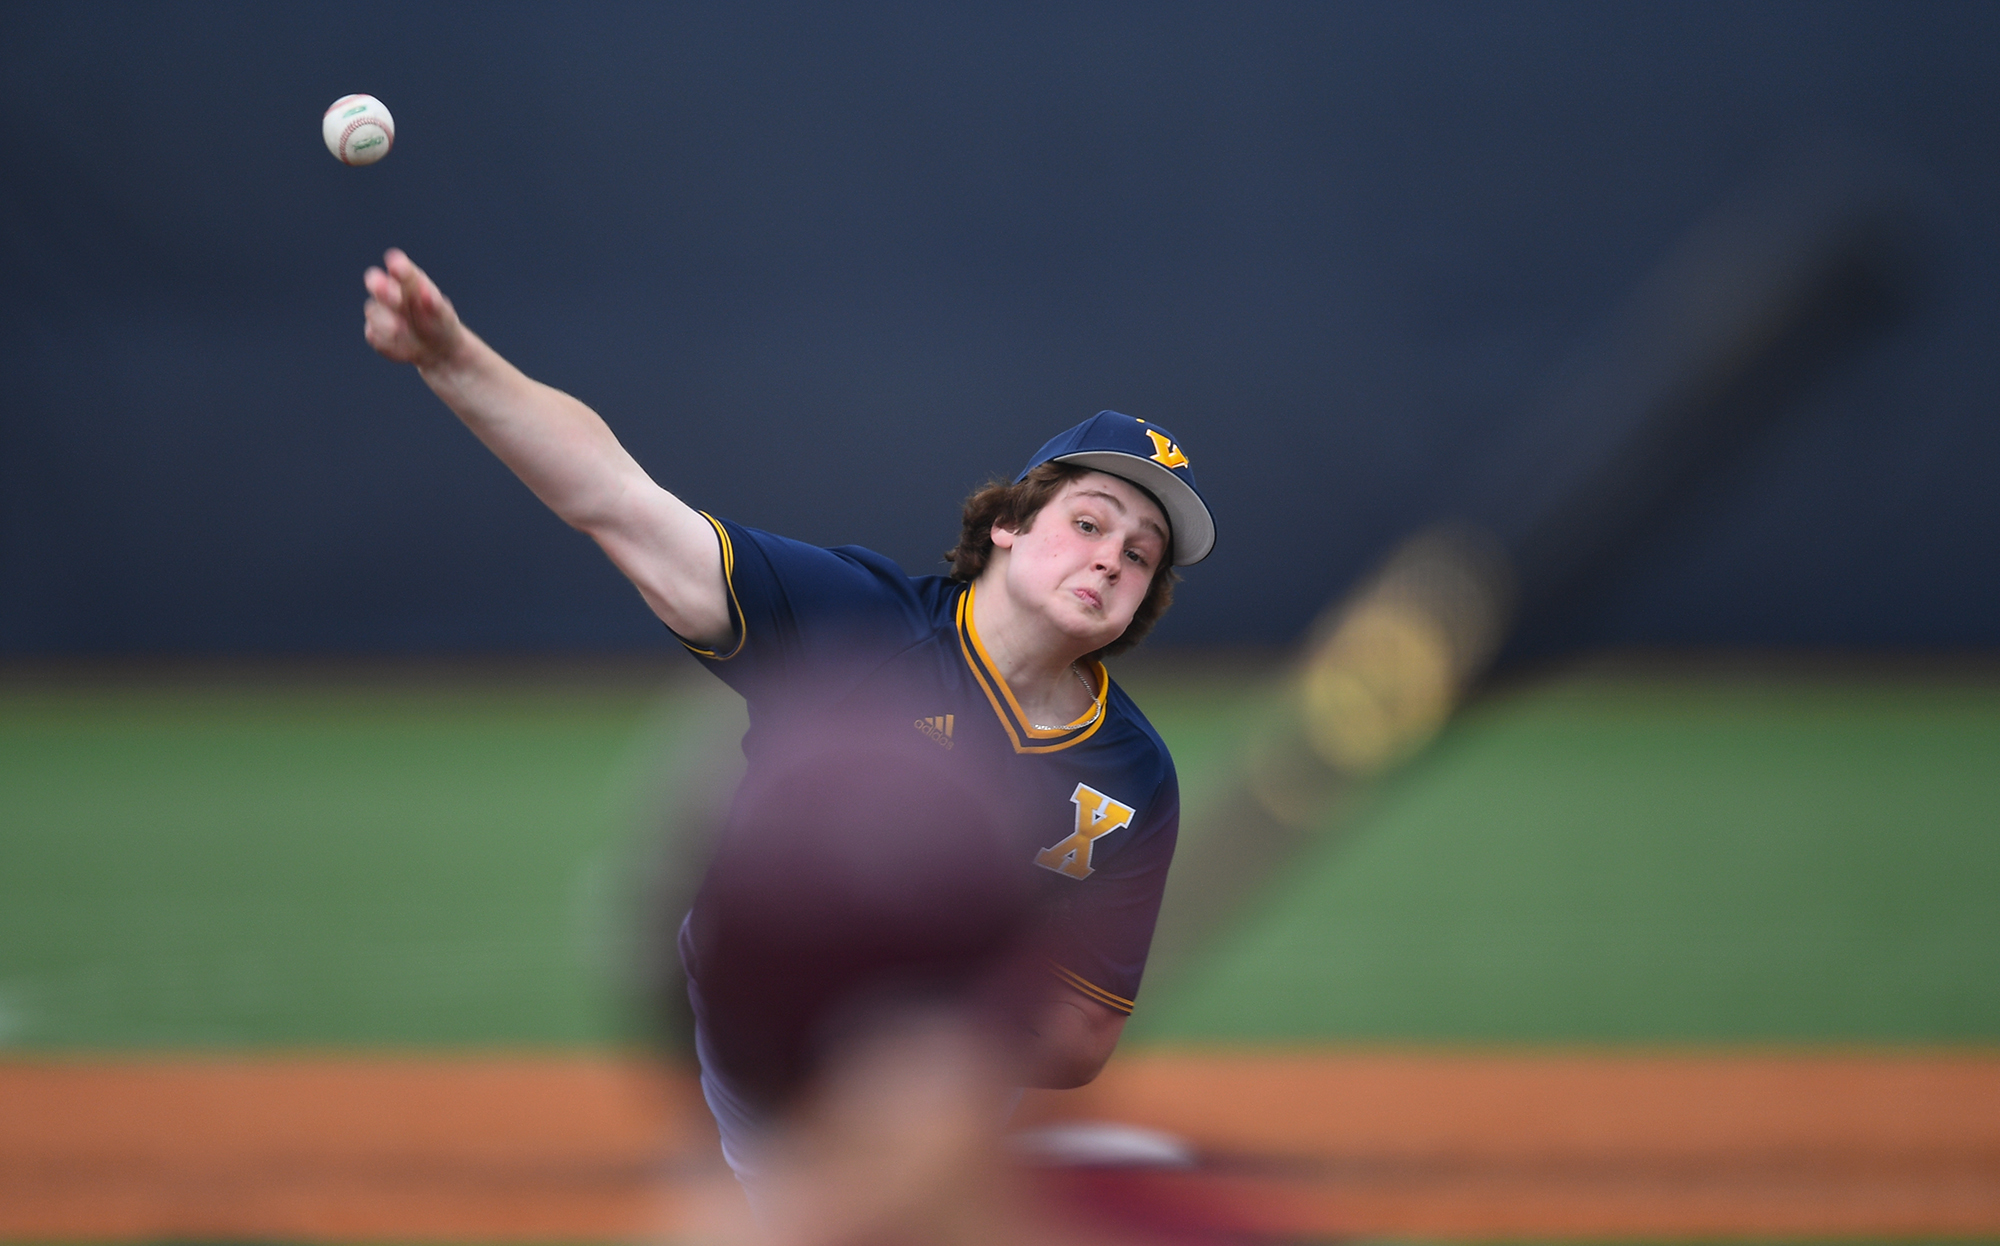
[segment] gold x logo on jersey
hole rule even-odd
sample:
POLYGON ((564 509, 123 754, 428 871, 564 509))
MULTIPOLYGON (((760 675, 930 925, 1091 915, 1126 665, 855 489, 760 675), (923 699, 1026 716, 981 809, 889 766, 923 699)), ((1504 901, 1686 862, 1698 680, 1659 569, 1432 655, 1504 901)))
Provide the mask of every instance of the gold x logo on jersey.
POLYGON ((1150 458, 1169 468, 1185 467, 1189 465, 1189 461, 1177 445, 1167 436, 1156 430, 1149 428, 1143 430, 1154 445, 1156 451, 1150 458))
POLYGON ((1080 782, 1069 799, 1076 805, 1075 828, 1072 834, 1053 846, 1042 850, 1034 858, 1038 866, 1081 881, 1094 872, 1091 862, 1094 841, 1130 824, 1136 810, 1080 782))

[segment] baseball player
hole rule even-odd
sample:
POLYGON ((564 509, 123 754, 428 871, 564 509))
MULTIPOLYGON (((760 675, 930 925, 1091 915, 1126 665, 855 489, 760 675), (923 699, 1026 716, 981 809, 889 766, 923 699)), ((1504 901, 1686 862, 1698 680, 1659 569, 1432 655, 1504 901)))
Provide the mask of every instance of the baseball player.
MULTIPOLYGON (((981 794, 1037 912, 1045 974, 1023 1027, 1017 1066, 1023 1084, 1063 1089, 1089 1083, 1108 1060, 1134 1005, 1174 844, 1180 810, 1175 772, 1166 746, 1101 662, 1137 642, 1170 604, 1174 567, 1200 561, 1213 547, 1214 526, 1183 451, 1167 429, 1107 410, 1042 445, 1013 483, 988 485, 968 500, 948 575, 908 576, 891 560, 859 547, 821 549, 696 511, 655 483, 584 403, 524 376, 463 325, 438 287, 399 250, 366 272, 365 338, 384 357, 415 365, 434 393, 563 520, 592 537, 693 655, 744 696, 750 711, 745 792, 782 783, 803 739, 845 734, 901 741, 981 794)), ((707 885, 681 930, 705 1094, 721 1129, 725 1156, 740 1176, 755 1176, 758 1133, 798 1084, 797 1050, 775 1051, 758 1030, 773 1014, 732 964, 729 917, 707 885)), ((927 837, 951 837, 959 820, 943 798, 901 810, 927 837)))

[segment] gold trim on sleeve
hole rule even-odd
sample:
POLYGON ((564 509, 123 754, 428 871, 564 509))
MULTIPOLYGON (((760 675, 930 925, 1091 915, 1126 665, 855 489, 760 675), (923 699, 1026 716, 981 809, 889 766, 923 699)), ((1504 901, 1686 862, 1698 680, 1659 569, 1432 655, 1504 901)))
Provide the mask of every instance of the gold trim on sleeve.
POLYGON ((691 652, 701 657, 717 661, 727 661, 740 653, 747 638, 747 629, 733 582, 734 561, 733 544, 723 524, 707 512, 697 512, 710 524, 718 538, 735 642, 726 654, 700 647, 680 637, 681 643, 691 652))
POLYGON ((1066 985, 1093 1000, 1123 1013, 1131 1014, 1135 1006, 1134 1001, 1114 994, 1091 983, 1067 968, 1051 961, 1047 964, 1051 973, 1066 985))

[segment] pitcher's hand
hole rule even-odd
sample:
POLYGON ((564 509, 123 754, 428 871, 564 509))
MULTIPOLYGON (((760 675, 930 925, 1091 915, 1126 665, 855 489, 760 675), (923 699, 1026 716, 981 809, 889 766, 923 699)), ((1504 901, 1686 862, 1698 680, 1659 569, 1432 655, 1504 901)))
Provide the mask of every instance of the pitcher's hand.
POLYGON ((385 254, 383 267, 368 267, 363 279, 370 297, 364 307, 366 341, 383 357, 424 368, 448 362, 469 337, 448 300, 433 281, 399 249, 391 248, 385 254))

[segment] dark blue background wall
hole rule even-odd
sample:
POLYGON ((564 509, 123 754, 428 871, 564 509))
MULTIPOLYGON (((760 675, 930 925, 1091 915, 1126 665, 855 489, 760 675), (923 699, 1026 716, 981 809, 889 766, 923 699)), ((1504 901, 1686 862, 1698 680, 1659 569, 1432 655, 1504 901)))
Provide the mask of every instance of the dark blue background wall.
POLYGON ((312 6, 7 6, 0 60, 8 142, 0 225, 6 265, 0 437, 0 651, 16 654, 644 649, 663 638, 617 575, 487 458, 409 372, 375 358, 360 340, 360 269, 396 243, 436 273, 471 323, 531 372, 594 403, 662 482, 700 506, 818 542, 865 542, 923 570, 953 536, 958 498, 1061 427, 1109 405, 1174 427, 1220 512, 1221 543, 1160 633, 1167 643, 1280 642, 1402 532, 1449 505, 1507 442, 1522 406, 1637 279, 1704 211, 1797 147, 1837 135, 1914 169, 1934 225, 1936 270, 1915 319, 1823 379, 1776 434, 1709 474, 1528 640, 1543 649, 1598 643, 1956 647, 1999 643, 2000 396, 2000 8, 1987 4, 1370 5, 312 6), (371 169, 342 168, 320 146, 320 112, 350 90, 379 94, 400 123, 394 155, 371 169))

